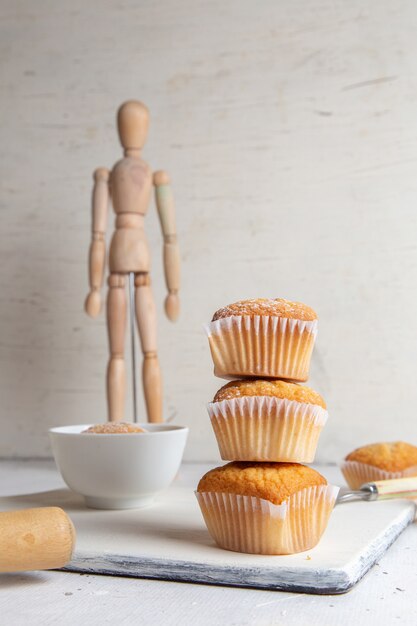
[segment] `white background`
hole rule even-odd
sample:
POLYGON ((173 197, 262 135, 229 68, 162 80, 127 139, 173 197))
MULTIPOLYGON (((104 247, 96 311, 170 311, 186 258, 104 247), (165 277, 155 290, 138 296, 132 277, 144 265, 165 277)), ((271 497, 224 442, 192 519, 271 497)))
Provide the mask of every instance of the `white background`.
POLYGON ((203 325, 218 307, 245 297, 285 297, 311 304, 319 313, 319 336, 309 383, 326 397, 331 415, 319 445, 317 461, 336 461, 357 445, 381 439, 417 440, 416 402, 417 285, 417 4, 413 1, 274 0, 198 1, 2 0, 0 8, 0 102, 3 122, 0 129, 1 212, 0 255, 0 456, 50 456, 46 428, 55 425, 105 420, 104 376, 108 352, 104 317, 94 321, 85 316, 82 303, 87 292, 87 252, 90 236, 91 173, 98 166, 110 167, 121 155, 114 124, 116 107, 127 98, 141 98, 151 109, 152 123, 144 156, 154 169, 167 168, 173 179, 182 257, 182 317, 174 326, 163 317, 162 303, 165 293, 161 260, 161 234, 153 205, 146 223, 153 252, 153 284, 159 312, 160 352, 165 384, 165 414, 191 427, 187 459, 216 460, 219 455, 204 406, 222 382, 214 378, 203 325))

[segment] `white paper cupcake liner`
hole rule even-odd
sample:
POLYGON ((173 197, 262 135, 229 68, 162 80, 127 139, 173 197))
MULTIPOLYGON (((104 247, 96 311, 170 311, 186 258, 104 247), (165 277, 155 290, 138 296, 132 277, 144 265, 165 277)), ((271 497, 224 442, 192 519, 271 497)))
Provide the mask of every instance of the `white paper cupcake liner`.
POLYGON ((231 316, 213 321, 205 327, 208 337, 216 376, 228 378, 249 376, 277 378, 302 382, 307 380, 311 356, 317 332, 317 320, 309 321, 269 316, 231 316))
POLYGON ((269 396, 242 396, 236 398, 209 403, 207 407, 222 459, 227 460, 252 461, 272 461, 308 463, 313 461, 321 431, 329 417, 326 410, 317 405, 269 396))
POLYGON ((349 487, 354 490, 359 489, 363 484, 374 481, 383 480, 395 479, 410 476, 417 476, 417 466, 413 466, 398 472, 392 472, 381 469, 374 466, 356 461, 344 461, 341 465, 341 470, 349 487))
POLYGON ((214 492, 195 492, 209 533, 216 543, 222 548, 234 551, 257 554, 291 554, 311 549, 317 544, 325 529, 334 506, 339 488, 331 485, 321 485, 308 488, 295 493, 280 505, 276 505, 267 500, 251 496, 214 492))

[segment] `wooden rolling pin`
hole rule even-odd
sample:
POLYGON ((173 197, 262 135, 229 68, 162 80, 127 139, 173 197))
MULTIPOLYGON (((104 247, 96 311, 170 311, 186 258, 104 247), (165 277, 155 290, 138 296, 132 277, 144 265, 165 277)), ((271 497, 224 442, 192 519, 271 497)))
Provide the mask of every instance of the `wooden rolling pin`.
POLYGON ((13 572, 33 570, 43 570, 63 567, 70 560, 75 542, 75 529, 70 519, 64 511, 57 507, 46 507, 0 513, 0 572, 13 572))

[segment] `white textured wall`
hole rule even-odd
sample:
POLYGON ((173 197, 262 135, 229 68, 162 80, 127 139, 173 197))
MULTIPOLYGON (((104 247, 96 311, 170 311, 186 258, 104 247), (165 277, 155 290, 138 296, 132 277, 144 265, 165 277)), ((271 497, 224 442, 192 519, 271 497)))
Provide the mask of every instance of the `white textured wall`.
POLYGON ((120 101, 139 97, 151 108, 152 124, 145 156, 154 168, 165 167, 173 176, 183 263, 182 318, 173 326, 161 316, 164 291, 161 263, 161 235, 153 206, 147 224, 154 255, 154 287, 159 309, 160 351, 164 375, 166 414, 191 427, 187 458, 216 459, 218 454, 204 406, 221 382, 214 379, 203 324, 217 307, 244 297, 279 296, 304 301, 318 310, 320 329, 310 383, 326 397, 332 416, 319 444, 319 460, 336 460, 354 446, 377 439, 417 439, 417 176, 417 4, 412 0, 223 1, 196 1, 2 0, 0 10, 1 107, 0 372, 1 456, 49 456, 48 426, 102 420, 105 414, 104 379, 107 351, 104 318, 92 322, 81 310, 87 287, 86 255, 89 241, 91 173, 98 164, 110 167, 120 156, 113 116, 120 101))

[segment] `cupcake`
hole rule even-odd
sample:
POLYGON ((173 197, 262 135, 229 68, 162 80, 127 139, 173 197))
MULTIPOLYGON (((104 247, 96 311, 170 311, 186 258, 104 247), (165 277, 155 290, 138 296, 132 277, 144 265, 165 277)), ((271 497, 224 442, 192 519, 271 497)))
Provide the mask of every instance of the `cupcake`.
POLYGON ((278 378, 302 382, 307 380, 311 356, 317 331, 317 315, 311 308, 303 304, 279 299, 268 299, 243 300, 220 309, 214 315, 212 321, 206 328, 214 365, 214 372, 216 376, 227 378, 254 377, 278 378))
POLYGON ((257 461, 313 462, 319 436, 328 416, 323 398, 311 388, 279 380, 243 379, 228 383, 217 392, 212 403, 208 403, 208 411, 218 444, 221 456, 223 460, 257 461))
POLYGON ((407 443, 399 441, 400 442, 370 444, 356 449, 347 455, 341 467, 342 471, 347 483, 351 489, 358 489, 365 483, 379 480, 383 480, 399 478, 410 476, 417 476, 417 447, 407 443))
POLYGON ((136 424, 129 422, 109 422, 105 423, 93 425, 81 432, 83 433, 104 434, 123 434, 138 433, 142 433, 146 432, 145 430, 136 424))
POLYGON ((338 488, 329 485, 324 477, 310 467, 293 463, 267 463, 233 462, 212 470, 205 474, 199 482, 196 495, 210 535, 220 547, 234 551, 258 554, 291 554, 310 549, 316 545, 325 529, 336 499, 338 488))

